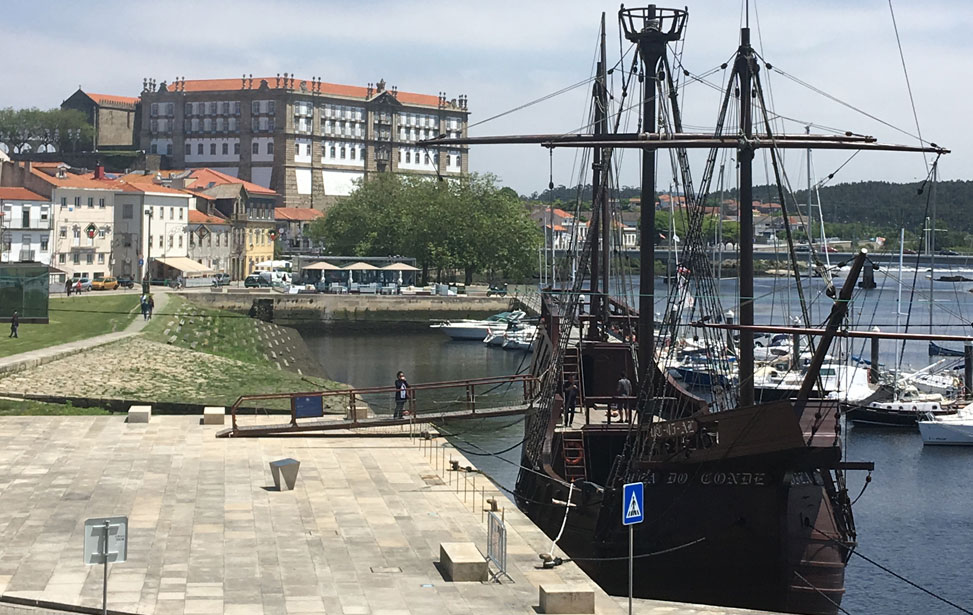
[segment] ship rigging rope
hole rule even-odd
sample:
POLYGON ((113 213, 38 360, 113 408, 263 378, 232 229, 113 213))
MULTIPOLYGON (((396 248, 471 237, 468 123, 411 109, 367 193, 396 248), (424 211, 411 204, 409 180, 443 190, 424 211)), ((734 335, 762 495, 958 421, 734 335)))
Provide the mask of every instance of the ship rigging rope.
MULTIPOLYGON (((899 580, 960 611, 968 615, 973 615, 972 611, 931 590, 926 588, 898 573, 877 561, 861 553, 859 548, 855 547, 850 549, 850 553, 857 556, 899 580)), ((842 548, 849 548, 849 545, 840 541, 812 526, 813 530, 829 541, 842 548)))
POLYGON ((784 71, 777 66, 771 64, 758 55, 767 68, 816 93, 881 124, 904 135, 918 140, 924 145, 935 145, 922 140, 919 136, 897 126, 859 108, 804 81, 799 78, 784 71))
POLYGON ((844 608, 807 579, 796 570, 792 573, 805 583, 812 589, 841 612, 850 615, 849 611, 844 608))
MULTIPOLYGON (((894 11, 892 0, 888 0, 888 4, 902 67, 910 102, 919 142, 923 144, 922 134, 908 71, 894 11)), ((927 172, 929 171, 929 163, 927 154, 924 150, 922 153, 927 172)))

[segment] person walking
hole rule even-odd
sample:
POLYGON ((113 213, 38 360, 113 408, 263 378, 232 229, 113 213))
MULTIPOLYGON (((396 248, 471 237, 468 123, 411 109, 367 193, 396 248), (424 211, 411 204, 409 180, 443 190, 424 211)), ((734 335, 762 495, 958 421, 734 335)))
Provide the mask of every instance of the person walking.
POLYGON ((574 375, 569 375, 567 381, 564 386, 563 396, 564 402, 564 427, 572 427, 576 410, 577 401, 579 396, 579 388, 574 379, 574 375))
POLYGON ((69 279, 65 284, 65 292, 67 297, 70 297, 72 293, 72 283, 69 279))
POLYGON ((18 312, 14 311, 11 318, 10 333, 9 338, 18 338, 19 319, 18 312))
POLYGON ((141 312, 143 316, 143 320, 148 320, 148 304, 147 297, 144 293, 140 298, 140 302, 141 312))
POLYGON ((404 406, 409 396, 409 386, 404 373, 400 370, 396 376, 395 385, 395 391, 394 395, 395 407, 393 418, 399 419, 404 417, 404 406))
POLYGON ((147 301, 148 311, 148 319, 151 319, 154 308, 154 299, 150 294, 147 301))

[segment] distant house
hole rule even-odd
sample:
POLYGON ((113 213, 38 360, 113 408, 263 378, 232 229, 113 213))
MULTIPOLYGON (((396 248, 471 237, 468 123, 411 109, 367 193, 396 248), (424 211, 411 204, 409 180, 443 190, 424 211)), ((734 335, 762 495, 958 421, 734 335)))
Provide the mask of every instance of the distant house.
POLYGON ((22 187, 0 187, 0 203, 2 203, 2 217, 0 221, 2 228, 2 251, 0 251, 0 261, 8 263, 13 262, 36 262, 51 265, 50 245, 52 224, 52 205, 51 200, 22 187))
POLYGON ((319 243, 311 240, 307 233, 309 227, 314 220, 321 218, 325 215, 319 210, 307 208, 287 207, 278 207, 273 210, 279 236, 278 239, 285 252, 307 252, 322 247, 319 243))
POLYGON ((74 109, 83 112, 87 120, 94 128, 94 143, 90 144, 94 150, 103 149, 133 149, 136 142, 135 137, 139 123, 140 98, 84 92, 81 88, 61 103, 61 109, 74 109))

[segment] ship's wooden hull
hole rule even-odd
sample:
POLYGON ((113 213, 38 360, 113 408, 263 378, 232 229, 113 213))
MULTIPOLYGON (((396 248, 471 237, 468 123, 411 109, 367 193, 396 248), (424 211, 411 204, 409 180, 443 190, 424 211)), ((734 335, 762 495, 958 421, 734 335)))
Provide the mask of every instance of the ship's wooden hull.
MULTIPOLYGON (((844 591, 844 571, 854 528, 841 527, 842 514, 834 509, 835 488, 830 469, 838 463, 838 449, 830 446, 807 446, 799 426, 803 423, 786 402, 715 414, 698 422, 699 426, 720 422, 720 441, 706 450, 676 455, 668 462, 653 460, 641 463, 640 478, 645 487, 645 522, 635 528, 634 593, 640 597, 799 613, 835 614, 844 591), (756 429, 739 429, 757 417, 770 424, 756 429), (790 429, 774 429, 774 423, 790 425, 790 429)), ((621 496, 617 485, 602 487, 592 481, 576 484, 560 547, 608 592, 623 595, 627 592, 628 530, 621 523, 621 496)), ((518 506, 551 537, 556 536, 564 519, 568 490, 556 461, 540 472, 522 471, 517 484, 518 506)), ((592 430, 586 437, 585 461, 590 477, 608 476, 607 469, 624 449, 626 428, 592 430)), ((833 437, 833 430, 818 427, 810 441, 833 437)), ((819 412, 817 407, 803 413, 812 419, 819 412)), ((555 432, 552 443, 556 451, 559 437, 555 432)))

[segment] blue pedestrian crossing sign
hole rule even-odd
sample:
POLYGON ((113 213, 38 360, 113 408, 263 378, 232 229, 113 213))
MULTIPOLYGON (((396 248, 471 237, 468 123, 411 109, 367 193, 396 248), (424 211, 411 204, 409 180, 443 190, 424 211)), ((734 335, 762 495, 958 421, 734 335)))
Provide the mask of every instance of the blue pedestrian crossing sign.
POLYGON ((622 517, 623 525, 632 525, 644 522, 644 499, 643 482, 626 484, 623 486, 622 507, 622 517))

